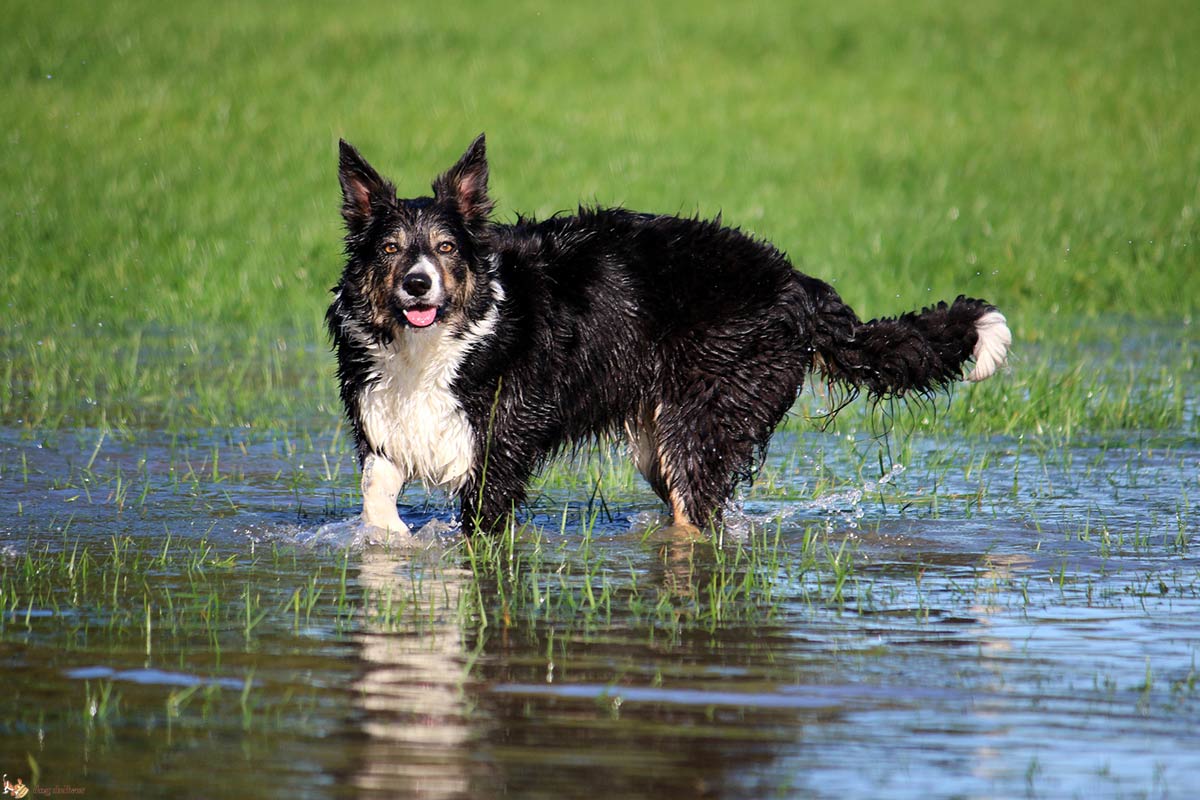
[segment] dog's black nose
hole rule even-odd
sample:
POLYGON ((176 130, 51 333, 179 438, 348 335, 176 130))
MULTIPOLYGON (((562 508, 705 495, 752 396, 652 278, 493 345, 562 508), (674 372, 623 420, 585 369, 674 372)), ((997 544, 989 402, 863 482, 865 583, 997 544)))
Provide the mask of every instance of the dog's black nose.
POLYGON ((411 296, 418 297, 425 295, 430 289, 432 285, 431 278, 426 274, 422 272, 413 272, 408 274, 403 278, 401 286, 404 291, 411 296))

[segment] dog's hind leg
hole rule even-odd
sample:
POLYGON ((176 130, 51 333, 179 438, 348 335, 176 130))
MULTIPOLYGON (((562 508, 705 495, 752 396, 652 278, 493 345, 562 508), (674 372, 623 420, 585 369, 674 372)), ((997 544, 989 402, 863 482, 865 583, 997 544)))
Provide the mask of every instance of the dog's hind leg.
POLYGON ((639 409, 637 416, 626 421, 625 426, 627 441, 631 457, 637 469, 664 503, 673 506, 658 445, 656 418, 658 407, 645 404, 639 409))
POLYGON ((410 529, 399 517, 397 507, 397 497, 405 481, 404 477, 392 462, 383 457, 371 454, 364 459, 362 468, 363 522, 367 525, 407 536, 411 535, 410 529))
POLYGON ((671 509, 674 525, 678 527, 705 527, 720 523, 724 504, 740 481, 749 477, 755 462, 752 442, 744 433, 714 416, 710 409, 703 418, 698 418, 689 405, 663 404, 658 407, 655 442, 656 452, 655 471, 661 482, 662 490, 658 492, 671 509))
POLYGON ((696 441, 688 420, 674 405, 659 403, 643 416, 636 427, 627 425, 630 448, 637 468, 658 496, 670 509, 673 528, 695 530, 719 519, 721 507, 727 492, 733 489, 721 486, 724 467, 712 459, 697 458, 703 449, 696 441))
MULTIPOLYGON (((664 401, 642 408, 636 420, 627 422, 626 432, 632 457, 639 471, 671 511, 673 527, 693 529, 719 520, 721 507, 736 481, 718 452, 739 458, 728 445, 726 435, 701 441, 697 429, 698 424, 711 436, 714 430, 714 420, 709 409, 701 422, 692 413, 675 402, 664 401)), ((748 461, 751 456, 748 449, 740 459, 748 461)))
POLYGON ((720 524, 724 507, 738 485, 752 479, 774 430, 793 403, 800 384, 812 361, 799 345, 787 320, 759 320, 750 333, 733 325, 729 331, 710 331, 674 348, 667 363, 671 370, 660 379, 661 396, 653 414, 656 467, 677 524, 690 524, 701 527, 720 524))

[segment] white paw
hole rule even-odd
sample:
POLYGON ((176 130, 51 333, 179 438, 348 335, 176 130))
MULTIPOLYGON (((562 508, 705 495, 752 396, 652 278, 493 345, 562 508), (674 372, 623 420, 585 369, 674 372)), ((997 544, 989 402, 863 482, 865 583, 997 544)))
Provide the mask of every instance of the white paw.
POLYGON ((399 492, 404 482, 404 478, 393 464, 386 459, 371 455, 366 458, 363 465, 362 482, 363 506, 362 521, 365 525, 404 537, 411 537, 411 530, 399 517, 396 503, 399 492))

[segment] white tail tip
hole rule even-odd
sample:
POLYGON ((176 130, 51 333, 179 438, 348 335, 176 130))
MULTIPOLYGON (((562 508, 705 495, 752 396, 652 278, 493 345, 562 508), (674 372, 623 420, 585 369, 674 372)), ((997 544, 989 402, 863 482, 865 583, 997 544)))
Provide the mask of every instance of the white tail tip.
POLYGON ((1006 363, 1008 351, 1012 341, 1012 335, 1005 318, 997 309, 984 314, 976 323, 977 341, 973 351, 974 367, 966 377, 967 381, 976 382, 984 380, 991 376, 1006 363))

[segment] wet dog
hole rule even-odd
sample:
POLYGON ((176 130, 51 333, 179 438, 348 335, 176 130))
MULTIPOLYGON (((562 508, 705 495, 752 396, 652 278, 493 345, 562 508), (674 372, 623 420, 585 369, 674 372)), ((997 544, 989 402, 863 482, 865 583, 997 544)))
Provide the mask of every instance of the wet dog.
POLYGON ((795 271, 785 255, 770 244, 715 221, 640 213, 618 208, 581 208, 577 214, 505 224, 492 221, 485 143, 481 134, 453 167, 433 181, 432 195, 403 200, 351 145, 341 142, 340 167, 347 261, 327 316, 336 354, 340 392, 362 467, 363 521, 405 535, 395 502, 403 485, 412 478, 447 490, 459 499, 465 531, 490 531, 520 509, 530 476, 557 452, 596 437, 624 434, 639 471, 669 508, 676 526, 716 525, 737 484, 751 479, 776 426, 794 402, 807 375, 815 370, 832 383, 879 398, 932 393, 959 380, 968 361, 975 363, 966 380, 986 379, 1004 364, 1011 338, 1004 316, 987 302, 963 297, 902 316, 862 322, 827 283, 795 271))

